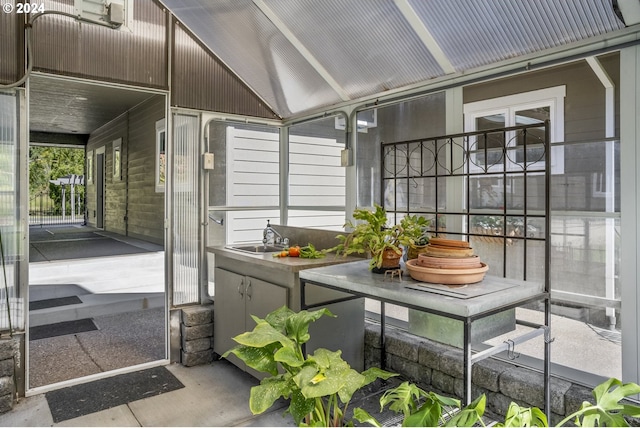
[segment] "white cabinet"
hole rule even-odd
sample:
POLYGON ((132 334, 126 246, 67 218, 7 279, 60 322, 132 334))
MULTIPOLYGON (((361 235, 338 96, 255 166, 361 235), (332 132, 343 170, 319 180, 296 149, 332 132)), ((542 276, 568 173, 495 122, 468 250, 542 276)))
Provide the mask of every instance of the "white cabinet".
MULTIPOLYGON (((220 268, 215 268, 214 336, 214 352, 221 355, 237 344, 232 338, 244 332, 253 330, 255 323, 251 317, 252 315, 263 318, 271 312, 287 304, 288 292, 287 288, 249 276, 236 273, 220 268)), ((229 355, 228 360, 244 370, 250 370, 245 364, 234 355, 229 355)), ((254 375, 258 372, 251 371, 254 375)))

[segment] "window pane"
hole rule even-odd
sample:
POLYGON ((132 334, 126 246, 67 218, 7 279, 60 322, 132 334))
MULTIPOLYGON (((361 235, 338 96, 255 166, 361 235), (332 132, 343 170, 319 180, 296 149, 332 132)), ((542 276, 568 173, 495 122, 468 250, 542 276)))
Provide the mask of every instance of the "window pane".
MULTIPOLYGON (((478 150, 478 153, 475 154, 475 158, 478 165, 496 165, 504 162, 502 149, 505 145, 505 136, 503 132, 491 132, 477 137, 475 144, 471 146, 471 151, 478 150)), ((476 118, 475 125, 477 131, 486 131, 507 126, 505 114, 495 114, 476 118)))
MULTIPOLYGON (((516 162, 522 163, 526 160, 527 164, 538 162, 544 160, 544 147, 542 147, 544 139, 544 128, 528 128, 525 133, 518 133, 516 141, 516 146, 524 148, 518 150, 516 154, 516 162), (524 146, 526 146, 526 159, 525 156, 524 146)), ((545 107, 535 108, 516 111, 515 122, 516 125, 525 125, 544 122, 546 120, 550 120, 550 107, 546 106, 545 107)))

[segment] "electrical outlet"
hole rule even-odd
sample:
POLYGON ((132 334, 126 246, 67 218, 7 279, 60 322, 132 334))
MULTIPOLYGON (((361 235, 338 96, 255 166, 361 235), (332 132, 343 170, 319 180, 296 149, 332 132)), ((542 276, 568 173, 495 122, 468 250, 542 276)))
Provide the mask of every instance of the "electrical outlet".
POLYGON ((214 168, 214 153, 204 153, 203 156, 203 169, 208 170, 213 170, 214 168))
POLYGON ((341 166, 344 167, 352 166, 352 151, 349 149, 344 149, 342 150, 341 151, 341 166))

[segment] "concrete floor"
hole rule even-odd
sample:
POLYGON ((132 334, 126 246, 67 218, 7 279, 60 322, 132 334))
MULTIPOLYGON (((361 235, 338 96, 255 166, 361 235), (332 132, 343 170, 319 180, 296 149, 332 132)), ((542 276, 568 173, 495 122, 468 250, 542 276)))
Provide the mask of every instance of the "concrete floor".
POLYGON ((284 417, 285 403, 280 403, 262 415, 252 415, 248 405, 250 390, 258 381, 222 359, 211 364, 188 368, 177 364, 166 366, 169 371, 184 384, 183 388, 58 423, 54 423, 45 394, 40 394, 21 399, 12 411, 0 416, 0 426, 16 427, 73 426, 129 426, 133 427, 142 426, 296 426, 290 416, 284 417))
MULTIPOLYGON (((250 387, 258 383, 255 379, 225 361, 217 361, 212 364, 189 368, 179 365, 166 366, 186 387, 181 389, 136 401, 92 414, 54 424, 45 395, 36 392, 21 400, 11 412, 0 416, 0 426, 294 426, 291 417, 283 418, 282 414, 286 406, 282 403, 264 415, 252 415, 248 406, 250 387)), ((71 283, 80 286, 91 296, 109 297, 116 301, 139 290, 145 293, 161 293, 163 288, 163 253, 152 246, 139 254, 120 255, 71 261, 45 259, 30 266, 30 281, 32 285, 45 287, 54 296, 71 283), (95 274, 99 262, 102 274, 95 274), (127 267, 136 267, 128 274, 127 267), (124 278, 133 279, 133 286, 124 278)), ((40 379, 37 368, 30 368, 33 385, 44 385, 70 378, 67 374, 62 377, 63 367, 69 367, 69 373, 77 377, 119 368, 112 361, 126 362, 97 356, 90 352, 85 355, 91 363, 83 364, 84 360, 65 357, 48 361, 48 346, 63 347, 70 344, 85 349, 97 349, 102 339, 96 332, 88 332, 73 338, 65 337, 31 345, 32 358, 42 355, 41 369, 59 377, 40 379), (83 368, 97 366, 91 373, 84 373, 73 365, 83 368)), ((554 360, 563 354, 575 359, 589 360, 593 357, 576 355, 575 349, 566 349, 562 327, 567 327, 567 336, 575 336, 585 325, 571 320, 556 319, 553 325, 557 339, 553 346, 554 360)), ((136 318, 135 311, 126 310, 119 315, 107 313, 96 314, 97 323, 106 329, 115 328, 119 321, 136 318)), ((579 335, 583 340, 586 335, 618 350, 620 345, 604 339, 592 330, 586 329, 579 335)), ((618 372, 619 364, 614 360, 596 362, 599 367, 618 372)), ((119 367, 163 359, 155 356, 145 356, 141 361, 132 360, 119 367)), ((154 311, 148 311, 150 325, 159 324, 154 321, 154 311)), ((51 257, 52 252, 40 251, 39 256, 51 257)), ((133 335, 130 339, 135 344, 137 338, 133 335)), ((40 250, 51 250, 46 246, 41 246, 40 250)))

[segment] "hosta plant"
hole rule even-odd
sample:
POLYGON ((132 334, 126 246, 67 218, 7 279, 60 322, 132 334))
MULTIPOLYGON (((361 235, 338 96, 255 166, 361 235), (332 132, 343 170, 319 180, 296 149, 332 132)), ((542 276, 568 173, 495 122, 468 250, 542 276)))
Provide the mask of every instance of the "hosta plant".
POLYGON ((396 375, 377 368, 371 368, 361 373, 353 369, 341 357, 341 351, 332 351, 322 348, 316 349, 312 355, 304 355, 302 345, 310 339, 308 330, 309 324, 323 316, 335 316, 327 309, 295 312, 284 306, 267 315, 264 319, 253 316, 256 325, 253 331, 243 333, 233 338, 239 344, 225 353, 223 357, 233 353, 253 369, 271 374, 251 389, 249 404, 253 414, 259 414, 269 409, 280 397, 291 400, 287 412, 291 414, 298 426, 349 426, 352 422, 344 420, 351 398, 356 391, 379 378, 386 379, 396 375))

